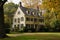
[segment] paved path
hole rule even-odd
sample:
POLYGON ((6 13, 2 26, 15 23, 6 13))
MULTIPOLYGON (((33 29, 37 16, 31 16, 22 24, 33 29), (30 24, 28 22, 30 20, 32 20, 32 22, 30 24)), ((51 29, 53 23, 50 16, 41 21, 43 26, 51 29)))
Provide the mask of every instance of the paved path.
POLYGON ((19 34, 6 34, 9 36, 13 37, 25 35, 41 35, 45 34, 46 35, 51 34, 60 35, 60 33, 21 33, 19 34))

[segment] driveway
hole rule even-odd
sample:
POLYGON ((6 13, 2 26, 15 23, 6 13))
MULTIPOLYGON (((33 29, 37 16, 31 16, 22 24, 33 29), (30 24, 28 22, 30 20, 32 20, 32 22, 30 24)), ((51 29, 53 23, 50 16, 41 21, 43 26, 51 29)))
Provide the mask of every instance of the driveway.
POLYGON ((60 35, 60 33, 22 33, 18 34, 7 34, 8 36, 13 37, 25 35, 46 35, 50 34, 55 35, 60 35))

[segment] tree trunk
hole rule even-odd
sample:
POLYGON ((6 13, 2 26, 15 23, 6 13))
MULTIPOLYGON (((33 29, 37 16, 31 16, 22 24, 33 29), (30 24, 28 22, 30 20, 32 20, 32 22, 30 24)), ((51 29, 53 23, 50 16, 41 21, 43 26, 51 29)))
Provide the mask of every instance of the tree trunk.
POLYGON ((5 29, 4 25, 5 27, 4 22, 4 16, 3 5, 2 6, 0 2, 0 38, 5 38, 6 36, 5 30, 4 27, 5 29))

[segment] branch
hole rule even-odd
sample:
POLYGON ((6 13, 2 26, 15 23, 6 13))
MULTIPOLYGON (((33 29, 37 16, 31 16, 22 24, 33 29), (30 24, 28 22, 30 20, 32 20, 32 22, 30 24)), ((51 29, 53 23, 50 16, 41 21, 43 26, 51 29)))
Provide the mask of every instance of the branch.
POLYGON ((4 3, 8 0, 0 0, 0 6, 4 5, 4 3))

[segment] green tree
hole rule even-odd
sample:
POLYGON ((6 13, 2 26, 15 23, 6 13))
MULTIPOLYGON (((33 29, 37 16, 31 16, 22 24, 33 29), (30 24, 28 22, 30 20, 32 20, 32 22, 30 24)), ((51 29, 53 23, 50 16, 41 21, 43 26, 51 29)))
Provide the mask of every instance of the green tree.
POLYGON ((6 25, 8 23, 11 27, 12 21, 12 17, 13 19, 14 14, 18 7, 18 5, 11 2, 11 3, 6 4, 4 5, 4 9, 5 21, 6 25))

